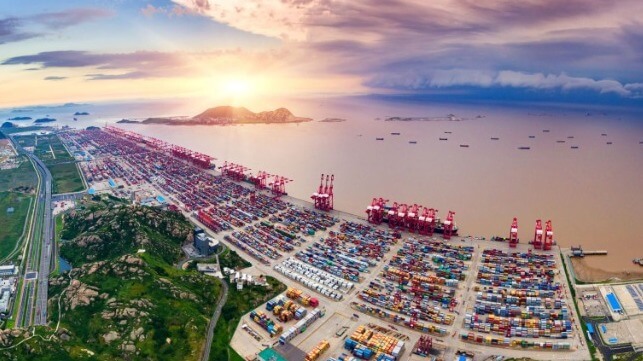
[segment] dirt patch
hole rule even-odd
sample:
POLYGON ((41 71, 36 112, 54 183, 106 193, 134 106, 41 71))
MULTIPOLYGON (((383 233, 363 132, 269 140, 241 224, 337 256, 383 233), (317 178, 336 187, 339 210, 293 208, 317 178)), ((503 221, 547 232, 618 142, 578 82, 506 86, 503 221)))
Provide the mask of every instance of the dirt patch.
POLYGON ((617 281, 626 281, 639 280, 643 279, 643 266, 641 271, 608 271, 588 266, 584 259, 573 258, 571 259, 577 279, 580 281, 591 283, 592 282, 617 281))

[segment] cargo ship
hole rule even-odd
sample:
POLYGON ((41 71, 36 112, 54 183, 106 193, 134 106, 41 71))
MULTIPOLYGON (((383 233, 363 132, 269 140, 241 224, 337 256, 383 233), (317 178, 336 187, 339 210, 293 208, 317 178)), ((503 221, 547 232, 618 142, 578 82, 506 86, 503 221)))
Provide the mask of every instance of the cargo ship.
POLYGON ((557 140, 557 143, 565 143, 565 140, 557 140))
POLYGON ((614 144, 610 141, 605 144, 609 145, 614 144))
POLYGON ((439 138, 440 141, 444 141, 448 140, 448 138, 439 138))
POLYGON ((396 132, 393 132, 389 134, 393 135, 399 135, 402 133, 396 132))
POLYGON ((494 140, 499 140, 499 138, 497 137, 492 137, 489 139, 494 140))
POLYGON ((569 136, 566 138, 570 139, 574 139, 574 136, 569 136))
POLYGON ((640 265, 638 266, 643 266, 643 258, 635 258, 637 259, 633 259, 633 263, 636 264, 640 265))
POLYGON ((530 135, 529 137, 530 139, 534 139, 536 137, 534 135, 530 135))
POLYGON ((551 131, 549 129, 545 129, 544 128, 543 133, 548 133, 551 131))
POLYGON ((470 146, 467 144, 460 144, 460 147, 463 148, 467 148, 470 146))
POLYGON ((379 138, 376 138, 376 140, 381 141, 385 139, 381 137, 377 137, 379 138))
POLYGON ((518 149, 523 150, 530 150, 530 147, 526 146, 520 146, 522 147, 518 147, 518 149))
POLYGON ((571 146, 571 149, 579 149, 579 147, 577 146, 571 146))
POLYGON ((448 134, 452 134, 452 132, 450 131, 446 131, 443 133, 448 134))
POLYGON ((410 144, 417 144, 417 141, 409 141, 410 144))
MULTIPOLYGON (((435 224, 434 233, 444 234, 444 224, 442 220, 438 217, 437 216, 435 220, 435 224)), ((387 225, 389 220, 388 217, 388 211, 392 208, 388 206, 383 208, 386 210, 382 219, 383 223, 387 223, 387 225)), ((458 226, 454 223, 452 230, 452 235, 457 237, 458 233, 458 226)))
POLYGON ((602 133, 601 136, 607 136, 607 134, 606 133, 602 133))

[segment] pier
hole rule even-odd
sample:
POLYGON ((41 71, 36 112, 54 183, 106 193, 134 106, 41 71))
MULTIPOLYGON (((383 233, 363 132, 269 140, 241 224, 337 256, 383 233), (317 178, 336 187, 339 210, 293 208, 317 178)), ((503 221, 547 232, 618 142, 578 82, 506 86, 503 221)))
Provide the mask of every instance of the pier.
POLYGON ((584 251, 581 246, 577 247, 571 247, 571 257, 582 257, 594 255, 606 255, 609 253, 605 250, 596 250, 584 251))

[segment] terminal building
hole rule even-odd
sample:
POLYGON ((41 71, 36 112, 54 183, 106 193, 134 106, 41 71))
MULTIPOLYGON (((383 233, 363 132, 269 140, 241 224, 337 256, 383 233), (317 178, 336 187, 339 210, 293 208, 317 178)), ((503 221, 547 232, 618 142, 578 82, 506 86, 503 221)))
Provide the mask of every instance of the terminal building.
POLYGON ((215 252, 219 249, 220 245, 219 241, 207 236, 202 229, 197 227, 194 231, 194 248, 203 256, 207 256, 215 252))
POLYGON ((17 269, 15 265, 3 265, 5 266, 0 266, 0 277, 6 277, 13 276, 17 273, 17 269))

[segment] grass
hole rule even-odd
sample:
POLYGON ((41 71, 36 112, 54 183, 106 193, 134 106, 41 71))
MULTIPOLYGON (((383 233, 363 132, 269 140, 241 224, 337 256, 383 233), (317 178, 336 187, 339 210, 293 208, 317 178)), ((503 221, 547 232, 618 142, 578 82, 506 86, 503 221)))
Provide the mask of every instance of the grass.
POLYGON ((17 168, 5 170, 0 170, 0 190, 6 191, 9 190, 22 190, 27 191, 35 187, 37 183, 37 176, 33 166, 26 156, 20 156, 21 163, 17 168))
POLYGON ((30 207, 32 197, 24 194, 13 192, 0 192, 0 259, 8 256, 14 249, 18 243, 23 233, 24 225, 27 219, 30 207), (12 213, 8 213, 6 209, 13 206, 14 210, 12 213))
POLYGON ((53 182, 53 194, 76 192, 84 190, 84 185, 79 173, 78 168, 75 163, 59 163, 61 164, 49 165, 47 166, 52 174, 53 182))
MULTIPOLYGON (((243 361, 244 359, 230 346, 230 342, 240 320, 243 315, 258 307, 258 306, 286 290, 286 285, 271 277, 266 277, 270 287, 266 288, 259 286, 244 286, 243 290, 238 291, 235 285, 230 285, 229 289, 228 298, 222 310, 221 316, 215 326, 214 333, 209 361, 243 361)), ((222 265, 226 262, 231 262, 231 258, 240 257, 233 251, 225 252, 220 256, 220 261, 222 265)))
POLYGON ((250 262, 248 262, 237 254, 236 251, 226 248, 220 256, 219 258, 220 266, 222 269, 225 267, 238 270, 252 266, 250 262))
POLYGON ((66 149, 57 134, 48 134, 46 135, 32 135, 16 136, 14 140, 24 147, 34 147, 34 153, 39 159, 43 161, 51 173, 53 180, 53 194, 76 192, 84 190, 84 185, 78 168, 74 159, 66 149))

